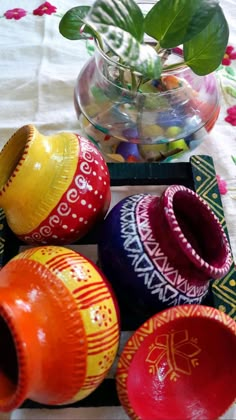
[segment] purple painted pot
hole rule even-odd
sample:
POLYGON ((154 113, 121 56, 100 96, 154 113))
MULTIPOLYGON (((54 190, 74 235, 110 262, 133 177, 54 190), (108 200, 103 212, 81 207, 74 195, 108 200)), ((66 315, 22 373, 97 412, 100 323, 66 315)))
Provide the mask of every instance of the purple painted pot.
POLYGON ((205 201, 193 191, 183 186, 174 185, 167 188, 160 198, 156 196, 145 194, 140 194, 127 197, 118 203, 110 212, 104 221, 98 245, 99 260, 101 268, 111 283, 116 293, 120 307, 141 315, 140 320, 146 319, 150 316, 165 308, 182 304, 196 304, 201 303, 208 291, 210 280, 223 277, 229 271, 231 264, 231 253, 229 244, 226 236, 219 221, 205 201))

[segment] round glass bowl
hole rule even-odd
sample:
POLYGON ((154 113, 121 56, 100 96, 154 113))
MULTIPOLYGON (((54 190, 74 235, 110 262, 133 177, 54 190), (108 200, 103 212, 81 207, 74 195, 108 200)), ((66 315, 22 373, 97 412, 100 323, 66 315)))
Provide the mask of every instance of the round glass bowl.
MULTIPOLYGON (((74 101, 77 114, 83 133, 98 145, 108 161, 123 161, 134 162, 171 160, 176 158, 199 145, 214 125, 219 115, 219 93, 216 79, 213 73, 206 76, 197 76, 189 67, 181 65, 171 71, 164 70, 160 80, 153 80, 143 83, 138 73, 132 76, 128 68, 116 62, 114 57, 109 57, 95 43, 95 53, 82 69, 78 76, 74 92, 74 101), (136 90, 131 88, 135 84, 136 90)), ((168 63, 177 62, 180 57, 175 54, 169 54, 168 63)))

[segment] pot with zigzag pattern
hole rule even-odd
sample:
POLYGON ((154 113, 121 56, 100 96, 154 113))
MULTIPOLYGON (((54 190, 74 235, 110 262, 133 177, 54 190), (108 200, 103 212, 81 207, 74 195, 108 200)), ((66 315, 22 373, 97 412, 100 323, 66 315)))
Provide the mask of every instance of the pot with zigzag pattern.
POLYGON ((116 293, 123 317, 126 312, 141 314, 141 321, 167 307, 183 304, 196 304, 202 302, 208 291, 210 280, 222 277, 229 271, 231 263, 231 253, 229 244, 220 222, 207 204, 198 194, 183 186, 174 185, 166 188, 161 197, 147 194, 138 194, 127 197, 114 206, 104 221, 98 245, 99 253, 99 259, 102 270, 110 281, 116 293))
POLYGON ((50 244, 68 244, 82 237, 98 223, 105 215, 110 203, 110 179, 107 166, 101 154, 91 141, 77 134, 66 132, 62 132, 46 136, 41 133, 32 125, 26 125, 17 130, 4 147, 0 154, 0 206, 4 209, 9 227, 22 240, 29 243, 50 244))
POLYGON ((79 253, 63 247, 55 246, 43 246, 30 249, 20 253, 6 264, 0 273, 0 412, 8 412, 20 406, 26 398, 44 404, 56 405, 76 402, 84 398, 96 389, 106 376, 114 360, 117 351, 119 339, 119 313, 115 298, 110 286, 103 275, 92 262, 79 253))

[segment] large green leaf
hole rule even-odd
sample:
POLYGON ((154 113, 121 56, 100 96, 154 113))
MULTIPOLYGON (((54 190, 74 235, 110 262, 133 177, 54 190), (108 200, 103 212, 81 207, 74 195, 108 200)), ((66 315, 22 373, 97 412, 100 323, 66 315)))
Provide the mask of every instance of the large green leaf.
POLYGON ((227 22, 222 10, 218 5, 218 10, 214 15, 210 22, 204 30, 189 41, 184 44, 184 59, 186 63, 196 74, 201 75, 208 74, 216 69, 220 65, 228 42, 229 30, 227 22))
POLYGON ((218 7, 218 0, 167 0, 161 0, 156 3, 148 13, 145 18, 144 24, 146 33, 158 41, 163 48, 173 48, 189 40, 204 29, 205 26, 210 22, 218 7))
POLYGON ((87 22, 92 22, 96 24, 111 26, 119 28, 130 33, 135 38, 139 41, 143 41, 144 29, 144 18, 142 14, 141 10, 134 0, 96 0, 91 9, 89 13, 89 17, 87 22))
POLYGON ((82 32, 82 28, 84 25, 84 18, 88 13, 91 7, 87 6, 78 6, 68 10, 62 18, 59 24, 59 30, 62 35, 67 38, 71 40, 85 39, 90 37, 93 35, 93 31, 85 25, 82 32))

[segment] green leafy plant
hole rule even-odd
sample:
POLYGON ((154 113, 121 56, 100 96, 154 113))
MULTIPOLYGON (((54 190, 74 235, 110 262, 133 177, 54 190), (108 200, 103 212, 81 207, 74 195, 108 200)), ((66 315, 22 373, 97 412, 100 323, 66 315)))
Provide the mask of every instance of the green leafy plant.
POLYGON ((163 68, 168 69, 182 65, 190 67, 197 75, 205 75, 214 71, 220 64, 224 54, 228 40, 229 34, 228 24, 218 0, 158 0, 144 17, 139 5, 133 0, 96 0, 91 7, 82 5, 68 10, 62 18, 59 27, 60 33, 65 37, 72 40, 84 39, 94 37, 102 50, 108 50, 114 55, 119 57, 119 62, 129 68, 132 74, 135 72, 141 75, 145 80, 158 79, 162 72, 163 68), (183 62, 167 66, 164 59, 169 51, 179 45, 183 45, 183 62), (148 44, 144 42, 146 34, 154 41, 148 44))

